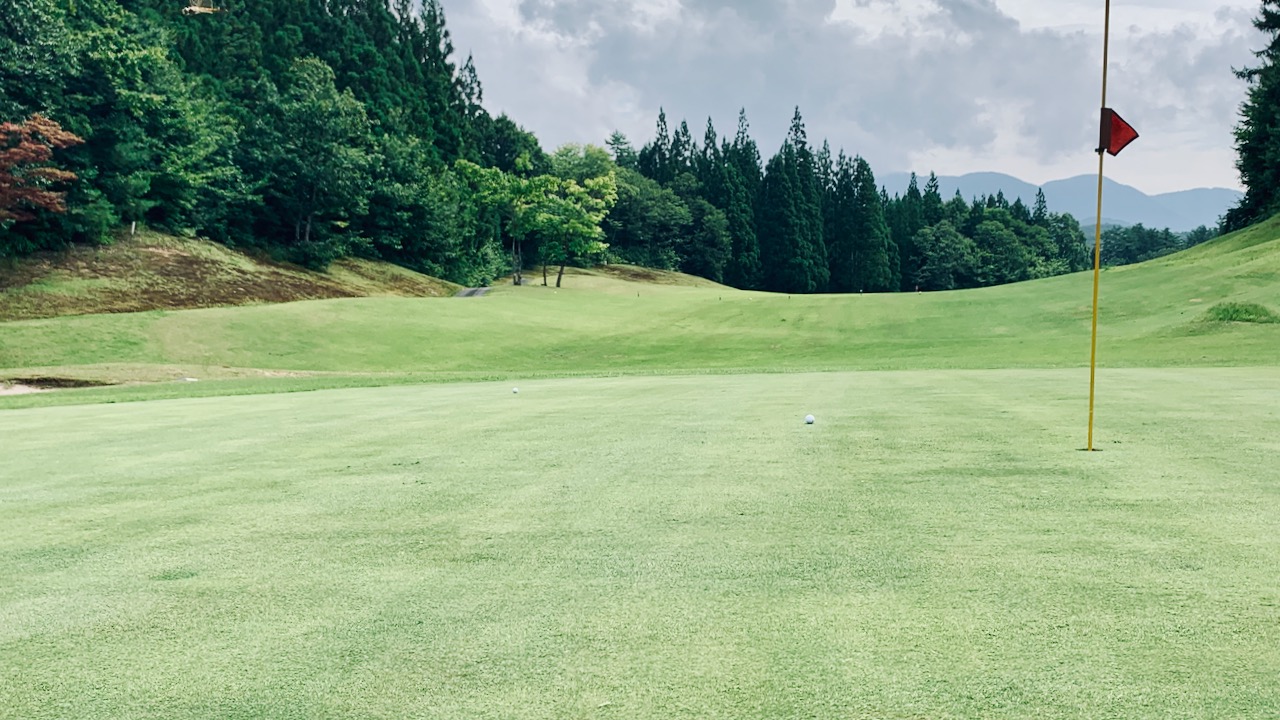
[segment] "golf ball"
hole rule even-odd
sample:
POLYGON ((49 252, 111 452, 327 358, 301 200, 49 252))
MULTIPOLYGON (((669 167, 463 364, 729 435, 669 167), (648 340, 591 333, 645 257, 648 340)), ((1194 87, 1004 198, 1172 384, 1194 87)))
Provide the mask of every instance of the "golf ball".
POLYGON ((519 394, 519 389, 517 388, 513 388, 512 392, 514 393, 512 394, 519 394))
POLYGON ((805 418, 805 423, 809 425, 815 424, 816 420, 813 415, 807 415, 805 418))

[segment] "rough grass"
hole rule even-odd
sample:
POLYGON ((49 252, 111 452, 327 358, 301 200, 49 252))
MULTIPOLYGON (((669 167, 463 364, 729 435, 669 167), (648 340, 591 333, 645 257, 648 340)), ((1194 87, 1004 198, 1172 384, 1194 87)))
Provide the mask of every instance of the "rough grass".
POLYGON ((179 238, 143 230, 135 237, 123 237, 113 244, 100 247, 77 247, 63 252, 47 253, 0 267, 0 321, 102 313, 120 313, 287 302, 305 300, 375 296, 435 297, 453 295, 458 286, 387 264, 361 260, 344 260, 334 264, 328 272, 320 273, 243 254, 210 242, 179 238))
POLYGON ((540 381, 512 384, 470 384, 57 408, 0 413, 6 460, 0 470, 0 713, 1 718, 731 718, 1270 718, 1280 715, 1280 534, 1280 378, 1273 369, 1111 371, 1103 383, 1100 455, 1083 454, 1082 371, 942 371, 540 381))
POLYGON ((1220 303, 1212 307, 1205 313, 1204 320, 1208 322, 1216 322, 1223 323, 1227 322, 1258 323, 1267 324, 1280 322, 1280 316, 1265 306, 1255 303, 1243 303, 1230 302, 1226 303, 1220 303))

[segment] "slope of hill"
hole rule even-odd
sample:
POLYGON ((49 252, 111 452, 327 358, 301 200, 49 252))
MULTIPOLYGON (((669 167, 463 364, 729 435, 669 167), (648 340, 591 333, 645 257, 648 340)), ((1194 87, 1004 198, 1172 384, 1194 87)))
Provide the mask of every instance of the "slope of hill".
MULTIPOLYGON (((1087 365, 1092 274, 1085 273, 987 289, 918 295, 794 296, 742 292, 720 287, 638 283, 603 271, 567 275, 565 288, 498 286, 488 297, 464 301, 380 297, 171 312, 68 317, 0 323, 0 381, 34 377, 123 381, 253 376, 188 386, 167 383, 162 389, 91 389, 66 391, 65 398, 3 398, 0 407, 42 403, 289 390, 411 382, 627 374, 876 369, 1078 368, 1087 365)), ((1224 302, 1258 309, 1252 317, 1264 319, 1280 310, 1280 223, 1278 219, 1173 256, 1103 273, 1101 361, 1105 367, 1270 366, 1280 357, 1280 323, 1220 321, 1233 315, 1211 311, 1224 302)))
POLYGON ((336 262, 327 272, 319 273, 250 256, 207 241, 177 238, 143 231, 136 236, 102 247, 75 247, 64 252, 47 253, 0 267, 0 321, 87 314, 167 310, 370 296, 437 297, 455 294, 459 286, 381 262, 349 259, 336 262))
MULTIPOLYGON (((1133 187, 1107 179, 1103 222, 1113 225, 1132 225, 1140 223, 1149 227, 1168 228, 1176 232, 1188 231, 1200 226, 1214 227, 1225 212, 1239 202, 1242 195, 1239 191, 1223 188, 1201 188, 1151 196, 1133 187)), ((1030 205, 1039 189, 1035 185, 1003 173, 974 173, 956 177, 939 176, 940 192, 948 199, 958 190, 965 199, 1002 192, 1009 199, 1021 198, 1030 205)), ((1050 209, 1055 212, 1068 212, 1086 225, 1096 214, 1096 177, 1084 175, 1046 183, 1043 188, 1050 209)), ((891 194, 905 192, 909 182, 909 173, 889 173, 879 179, 891 194)), ((923 188, 925 176, 918 180, 923 188)))

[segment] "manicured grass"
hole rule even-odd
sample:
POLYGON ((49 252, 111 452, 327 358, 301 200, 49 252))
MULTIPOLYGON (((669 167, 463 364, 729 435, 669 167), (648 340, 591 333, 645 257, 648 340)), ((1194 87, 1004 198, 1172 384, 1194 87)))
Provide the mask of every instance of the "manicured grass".
MULTIPOLYGON (((1092 277, 1088 273, 984 290, 918 295, 793 297, 740 292, 724 288, 635 283, 609 272, 568 275, 566 289, 499 287, 489 298, 463 299, 374 298, 190 311, 58 318, 0 324, 0 379, 34 373, 104 378, 103 367, 124 368, 121 379, 173 377, 173 370, 207 378, 235 368, 343 374, 353 383, 377 384, 486 377, 878 369, 1083 367, 1087 362, 1092 277)), ((1280 354, 1280 324, 1202 322, 1207 309, 1221 303, 1275 304, 1280 288, 1280 222, 1272 222, 1172 257, 1104 272, 1101 362, 1108 367, 1272 366, 1280 354)), ((307 383, 280 383, 285 390, 307 383)))
MULTIPOLYGON (((923 295, 794 298, 748 293, 620 268, 568 276, 568 288, 506 287, 485 298, 424 300, 380 298, 0 322, 0 378, 75 378, 140 384, 0 398, 0 718, 686 718, 804 717, 877 718, 1267 718, 1280 716, 1280 324, 1253 322, 1280 298, 1280 223, 1270 223, 1171 258, 1106 272, 1097 455, 1078 452, 1084 438, 1090 276, 1081 275, 980 291, 923 295)), ((74 305, 103 287, 57 283, 34 291, 74 305)))
POLYGON ((855 718, 1268 718, 1280 715, 1280 376, 1272 369, 1114 370, 1103 375, 1099 455, 1083 454, 1083 372, 1068 371, 944 371, 563 380, 469 384, 37 409, 0 413, 0 718, 564 718, 850 717, 855 718))

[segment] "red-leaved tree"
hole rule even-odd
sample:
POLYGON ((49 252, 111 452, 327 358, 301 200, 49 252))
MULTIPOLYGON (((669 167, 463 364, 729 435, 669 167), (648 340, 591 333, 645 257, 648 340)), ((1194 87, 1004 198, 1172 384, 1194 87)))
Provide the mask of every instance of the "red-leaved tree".
POLYGON ((20 124, 10 123, 0 124, 0 225, 34 219, 31 209, 41 209, 51 212, 65 212, 65 193, 54 189, 59 184, 77 180, 76 174, 50 165, 54 150, 69 147, 84 142, 81 138, 63 129, 57 122, 37 114, 20 124))

